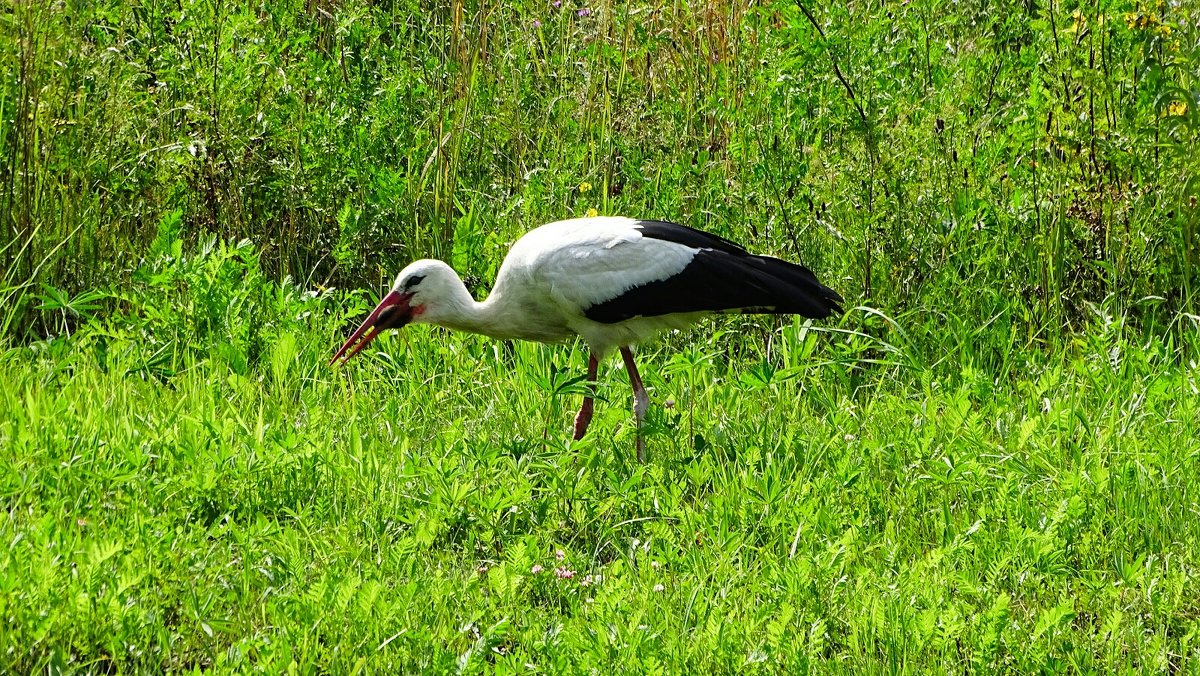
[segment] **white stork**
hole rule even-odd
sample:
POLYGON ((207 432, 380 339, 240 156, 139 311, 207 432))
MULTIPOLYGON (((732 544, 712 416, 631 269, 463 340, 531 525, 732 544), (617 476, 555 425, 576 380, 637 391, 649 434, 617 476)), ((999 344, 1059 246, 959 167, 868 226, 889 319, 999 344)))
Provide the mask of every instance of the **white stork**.
MULTIPOLYGON (((638 459, 644 460, 644 443, 640 431, 649 400, 629 347, 663 329, 685 327, 712 312, 793 314, 822 319, 839 310, 842 298, 803 266, 770 257, 754 255, 732 241, 692 228, 667 222, 616 217, 594 217, 560 221, 538 227, 518 239, 503 262, 489 298, 477 303, 453 269, 440 260, 418 260, 403 268, 390 291, 336 353, 330 363, 348 361, 382 331, 414 323, 428 323, 503 339, 557 342, 579 335, 590 347, 587 384, 594 388, 599 360, 619 347, 633 390, 638 459)), ((574 421, 574 440, 583 438, 593 415, 593 394, 589 390, 574 421)))

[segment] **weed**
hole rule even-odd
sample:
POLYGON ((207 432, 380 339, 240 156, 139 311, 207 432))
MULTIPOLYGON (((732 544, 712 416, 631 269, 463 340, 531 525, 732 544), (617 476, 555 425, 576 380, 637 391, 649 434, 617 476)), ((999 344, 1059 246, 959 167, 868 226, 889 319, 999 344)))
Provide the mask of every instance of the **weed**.
POLYGON ((1198 15, 1189 3, 1089 7, 1049 4, 577 3, 280 2, 251 7, 185 0, 181 3, 17 3, 0 20, 0 383, 0 610, 3 671, 584 671, 761 672, 856 671, 1189 671, 1197 660, 1197 374, 1198 15), (623 375, 602 372, 596 417, 586 440, 568 441, 585 355, 580 346, 509 345, 421 326, 383 337, 345 370, 324 367, 333 348, 403 262, 428 255, 449 259, 481 296, 514 237, 537 223, 591 212, 677 219, 807 263, 852 301, 841 323, 815 325, 788 318, 724 317, 644 346, 651 464, 636 464, 623 375))

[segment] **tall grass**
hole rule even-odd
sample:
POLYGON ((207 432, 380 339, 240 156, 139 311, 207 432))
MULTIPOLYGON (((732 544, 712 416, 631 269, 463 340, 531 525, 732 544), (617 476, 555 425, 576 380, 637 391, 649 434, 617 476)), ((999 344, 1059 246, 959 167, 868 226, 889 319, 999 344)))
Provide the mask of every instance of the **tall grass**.
POLYGON ((585 352, 417 328, 387 337, 344 372, 323 367, 341 327, 367 308, 366 298, 308 294, 264 280, 248 246, 182 246, 167 223, 156 242, 157 262, 140 270, 127 312, 88 322, 69 340, 44 341, 0 355, 0 491, 8 515, 0 521, 0 603, 5 621, 0 662, 6 670, 432 671, 579 671, 599 668, 682 671, 969 670, 1026 672, 1190 670, 1197 659, 1197 459, 1196 364, 1181 365, 1173 331, 1154 339, 1098 306, 1070 353, 1027 350, 1009 355, 997 369, 926 363, 918 342, 902 333, 887 345, 861 331, 821 332, 801 322, 725 334, 643 354, 644 376, 655 400, 648 422, 652 463, 636 463, 626 380, 616 364, 605 364, 597 419, 583 443, 567 441, 574 396, 566 385, 585 352))
POLYGON ((266 272, 323 285, 370 286, 415 255, 440 255, 486 280, 506 242, 537 223, 588 211, 669 218, 755 241, 758 248, 799 256, 835 279, 849 296, 891 311, 949 309, 971 322, 1008 310, 1025 332, 1051 342, 1063 327, 1078 326, 1085 300, 1159 298, 1153 322, 1194 309, 1198 123, 1195 12, 1190 6, 963 5, 948 13, 934 3, 811 6, 780 3, 635 4, 291 2, 244 8, 199 0, 181 3, 18 3, 4 18, 0 184, 9 336, 52 333, 31 296, 45 282, 70 292, 125 285, 164 214, 179 210, 188 238, 250 239, 261 249, 266 272))
POLYGON ((244 8, 207 0, 133 3, 16 3, 0 15, 0 261, 0 542, 0 669, 11 671, 439 672, 628 670, 681 672, 974 671, 1194 671, 1198 654, 1197 408, 1196 201, 1200 186, 1200 15, 1191 4, 871 3, 279 2, 244 8), (402 263, 431 254, 451 261, 482 296, 511 240, 537 223, 592 211, 679 220, 806 263, 849 299, 846 317, 818 325, 787 318, 724 318, 644 347, 650 463, 635 463, 627 381, 616 364, 603 365, 597 417, 587 439, 573 444, 567 434, 584 355, 579 347, 505 344, 418 326, 383 338, 345 370, 326 369, 326 357, 402 263))

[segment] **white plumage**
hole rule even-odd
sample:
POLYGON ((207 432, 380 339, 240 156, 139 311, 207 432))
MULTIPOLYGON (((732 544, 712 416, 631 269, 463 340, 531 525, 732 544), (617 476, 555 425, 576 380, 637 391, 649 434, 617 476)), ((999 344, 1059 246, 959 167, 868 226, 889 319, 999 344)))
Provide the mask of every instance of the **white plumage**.
MULTIPOLYGON (((823 317, 839 309, 840 296, 823 285, 806 268, 777 259, 753 255, 727 240, 677 224, 613 217, 562 220, 532 230, 516 241, 502 264, 489 298, 477 303, 454 270, 441 261, 425 259, 411 263, 400 272, 392 289, 332 359, 348 360, 383 330, 411 323, 429 323, 504 339, 556 342, 578 335, 592 348, 588 371, 589 381, 595 381, 598 360, 620 347, 633 386, 639 430, 648 400, 628 347, 664 329, 685 327, 710 312, 763 312, 823 317)), ((582 438, 592 417, 592 396, 587 396, 575 422, 575 438, 582 438)), ((642 459, 644 444, 638 435, 638 457, 642 459)))
MULTIPOLYGON (((631 219, 614 217, 596 217, 561 221, 544 225, 526 234, 514 244, 499 271, 493 293, 483 305, 515 303, 518 308, 537 307, 536 311, 520 312, 522 323, 551 319, 557 331, 543 338, 522 336, 492 336, 558 341, 578 333, 601 359, 618 346, 633 344, 664 328, 685 325, 679 318, 671 315, 633 319, 611 325, 589 320, 583 310, 647 283, 666 279, 682 271, 696 254, 695 249, 674 242, 644 238, 631 219)), ((699 319, 698 314, 687 319, 699 319)))

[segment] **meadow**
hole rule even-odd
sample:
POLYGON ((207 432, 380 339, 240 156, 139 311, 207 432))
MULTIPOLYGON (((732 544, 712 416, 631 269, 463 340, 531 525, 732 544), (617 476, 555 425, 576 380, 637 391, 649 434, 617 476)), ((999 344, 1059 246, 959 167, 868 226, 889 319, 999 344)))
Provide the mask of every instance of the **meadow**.
POLYGON ((207 0, 134 2, 17 2, 0 11, 0 414, 0 671, 18 673, 250 672, 1059 673, 1195 672, 1200 664, 1200 274, 1200 8, 1189 2, 667 2, 312 0, 236 5, 207 0), (847 299, 845 314, 827 321, 724 316, 642 346, 639 361, 651 395, 647 463, 637 463, 627 381, 618 359, 602 365, 597 417, 584 441, 569 441, 587 348, 499 342, 422 326, 383 336, 344 369, 327 367, 331 354, 409 259, 444 257, 484 296, 509 243, 538 223, 591 213, 660 218, 702 228, 809 266, 847 299))

